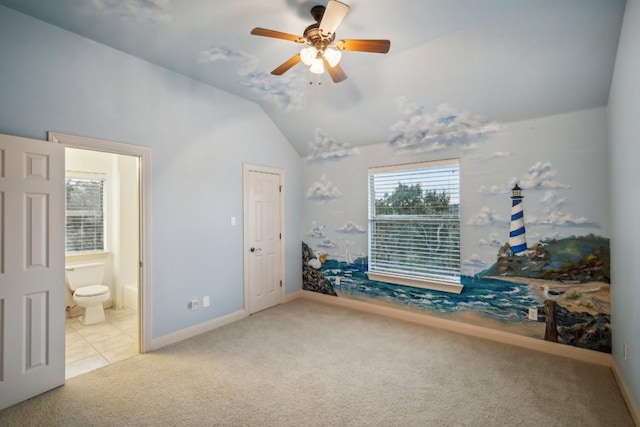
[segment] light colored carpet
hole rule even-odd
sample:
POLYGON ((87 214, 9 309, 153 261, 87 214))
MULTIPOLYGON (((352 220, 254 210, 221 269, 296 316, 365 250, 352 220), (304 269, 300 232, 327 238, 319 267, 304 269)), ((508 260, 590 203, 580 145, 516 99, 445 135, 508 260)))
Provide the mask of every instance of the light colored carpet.
POLYGON ((0 426, 217 426, 634 426, 610 369, 396 320, 302 299, 255 314, 246 319, 152 353, 132 358, 67 381, 66 385, 0 412, 0 426))

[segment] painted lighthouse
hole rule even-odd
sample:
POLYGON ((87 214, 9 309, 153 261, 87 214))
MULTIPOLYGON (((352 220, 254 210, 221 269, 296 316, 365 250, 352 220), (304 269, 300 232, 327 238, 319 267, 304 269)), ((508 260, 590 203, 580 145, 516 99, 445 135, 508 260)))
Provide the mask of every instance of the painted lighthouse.
POLYGON ((527 249, 525 226, 524 222, 523 199, 521 188, 516 184, 512 190, 512 197, 511 195, 512 202, 510 226, 509 241, 509 245, 514 255, 524 255, 527 249))

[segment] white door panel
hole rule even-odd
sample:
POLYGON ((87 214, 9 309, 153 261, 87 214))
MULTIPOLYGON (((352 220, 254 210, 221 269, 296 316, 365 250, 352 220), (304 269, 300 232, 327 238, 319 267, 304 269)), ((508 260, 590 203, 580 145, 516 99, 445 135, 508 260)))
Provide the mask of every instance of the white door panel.
POLYGON ((65 383, 64 382, 64 148, 57 144, 4 135, 0 135, 0 410, 65 383))
POLYGON ((247 225, 249 252, 245 255, 248 256, 249 308, 250 313, 254 313, 278 304, 282 303, 282 286, 281 249, 280 174, 251 170, 248 174, 248 186, 246 190, 248 194, 247 225))

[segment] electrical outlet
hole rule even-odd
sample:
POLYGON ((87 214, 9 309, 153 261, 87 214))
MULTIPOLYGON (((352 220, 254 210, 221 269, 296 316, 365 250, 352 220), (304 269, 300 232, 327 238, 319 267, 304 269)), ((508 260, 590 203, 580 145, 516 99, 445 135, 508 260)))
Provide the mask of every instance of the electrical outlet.
POLYGON ((625 361, 628 360, 628 348, 627 343, 623 343, 623 357, 625 361))
POLYGON ((528 316, 529 320, 536 321, 538 320, 538 311, 537 307, 532 307, 528 309, 528 316))
POLYGON ((206 307, 208 307, 210 304, 209 296, 204 296, 203 299, 203 308, 206 307))
POLYGON ((199 307, 199 303, 198 299, 194 299, 189 302, 189 307, 191 310, 195 310, 199 307))

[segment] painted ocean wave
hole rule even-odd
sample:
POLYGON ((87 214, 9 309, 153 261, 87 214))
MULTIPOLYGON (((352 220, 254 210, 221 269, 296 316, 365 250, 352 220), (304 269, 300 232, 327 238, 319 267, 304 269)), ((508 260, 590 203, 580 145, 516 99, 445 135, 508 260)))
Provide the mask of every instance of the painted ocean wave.
POLYGON ((328 259, 322 266, 323 275, 333 284, 336 291, 348 296, 372 298, 410 308, 441 314, 469 311, 504 323, 528 323, 528 309, 541 304, 535 292, 528 286, 501 280, 463 276, 461 282, 465 286, 461 294, 455 294, 391 284, 369 280, 366 274, 367 264, 350 264, 328 259))

